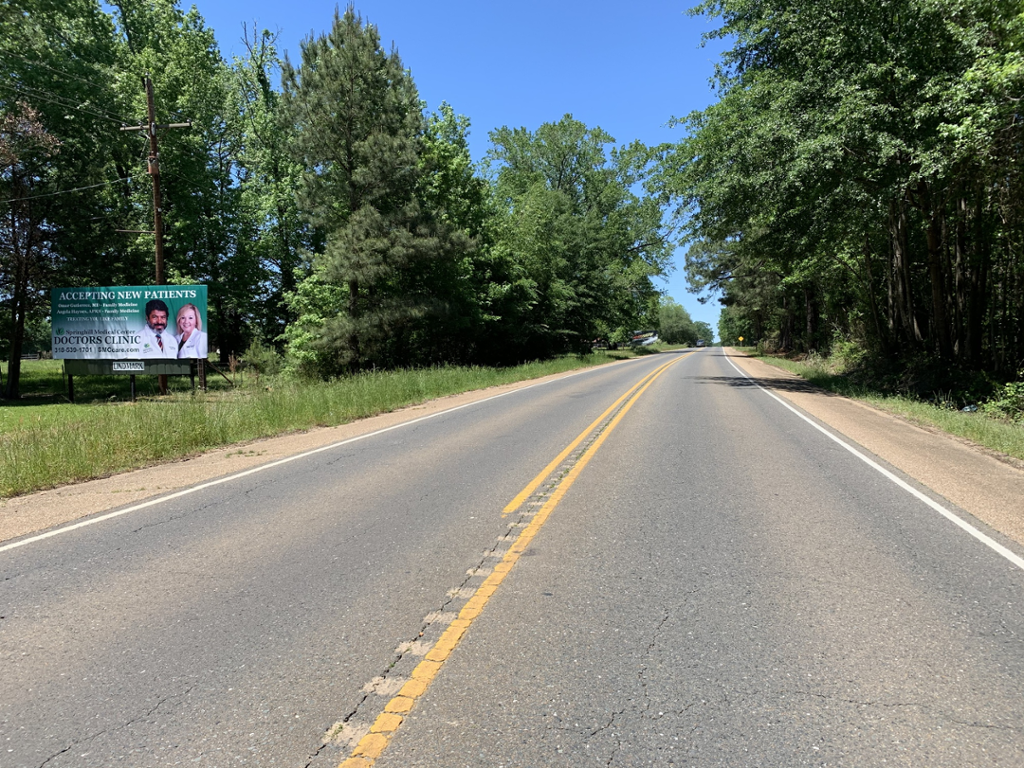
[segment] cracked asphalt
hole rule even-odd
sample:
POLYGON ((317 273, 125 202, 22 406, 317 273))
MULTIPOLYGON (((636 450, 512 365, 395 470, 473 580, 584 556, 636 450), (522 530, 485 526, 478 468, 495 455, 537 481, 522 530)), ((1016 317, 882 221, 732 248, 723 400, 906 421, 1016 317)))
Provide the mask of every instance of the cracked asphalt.
MULTIPOLYGON (((654 382, 600 447, 402 723, 376 766, 617 766, 1014 766, 1024 764, 1024 572, 832 442, 739 376, 720 349, 687 356, 654 382)), ((658 356, 551 382, 0 554, 0 764, 3 768, 195 765, 338 766, 361 738, 543 501, 545 485, 514 514, 502 517, 503 507, 618 396, 665 360, 658 356)), ((913 443, 893 429, 859 439, 885 465, 1014 551, 1019 509, 1005 507, 1018 476, 980 465, 993 492, 977 504, 952 487, 917 484, 913 456, 886 455, 883 442, 913 443)), ((856 429, 867 432, 867 418, 837 410, 856 429)), ((797 403, 812 416, 819 404, 797 403)))
POLYGON ((986 549, 753 388, 733 379, 718 350, 683 363, 656 383, 609 440, 546 526, 534 557, 511 574, 376 766, 759 766, 1004 766, 1024 764, 1024 573, 986 549))

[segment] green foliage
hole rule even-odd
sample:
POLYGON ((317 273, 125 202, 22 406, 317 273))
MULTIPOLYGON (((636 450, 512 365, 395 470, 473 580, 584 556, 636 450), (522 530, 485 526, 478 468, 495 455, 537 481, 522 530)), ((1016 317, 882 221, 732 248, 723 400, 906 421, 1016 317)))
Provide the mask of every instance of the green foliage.
MULTIPOLYGON (((123 113, 134 116, 132 122, 144 122, 147 110, 141 78, 148 73, 153 81, 158 123, 192 122, 188 129, 168 129, 160 132, 160 177, 164 212, 165 258, 168 270, 176 269, 209 286, 211 347, 220 349, 222 360, 246 348, 253 331, 260 332, 276 273, 252 244, 257 223, 253 202, 240 181, 246 171, 238 159, 250 145, 255 148, 253 115, 247 114, 239 94, 243 77, 230 69, 219 53, 214 35, 195 7, 183 12, 177 2, 152 3, 147 0, 116 0, 113 5, 119 38, 116 89, 123 113)), ((140 152, 145 153, 146 132, 130 134, 135 145, 127 161, 134 175, 130 196, 122 203, 119 215, 129 229, 149 229, 152 221, 151 179, 138 168, 140 152)), ((153 243, 149 234, 129 239, 127 243, 144 263, 151 263, 153 243)), ((134 283, 152 281, 152 267, 145 266, 134 275, 134 283)))
POLYGON ((323 349, 322 329, 330 317, 334 316, 347 299, 346 289, 326 279, 324 266, 320 265, 310 269, 304 274, 299 270, 294 291, 284 293, 284 300, 295 320, 288 324, 281 337, 287 352, 287 369, 303 378, 328 378, 334 370, 330 349, 323 349))
POLYGON ((117 107, 108 86, 114 49, 109 19, 92 0, 55 3, 42 0, 11 0, 0 14, 0 65, 3 69, 3 86, 0 90, 0 198, 5 201, 0 219, 0 297, 10 322, 0 333, 9 339, 9 370, 4 395, 13 398, 19 394, 20 357, 28 329, 48 315, 48 288, 58 281, 72 281, 101 270, 94 253, 107 251, 116 235, 102 223, 106 200, 118 175, 109 158, 117 155, 117 107), (88 186, 74 195, 53 193, 88 186))
POLYGON ((281 63, 277 53, 275 38, 267 29, 260 32, 245 33, 246 56, 234 60, 229 77, 229 89, 226 113, 232 127, 238 191, 238 230, 234 242, 236 253, 229 263, 241 262, 257 279, 257 285, 251 286, 248 301, 240 301, 239 320, 244 319, 246 328, 268 339, 277 338, 296 317, 289 309, 284 296, 296 289, 295 275, 301 261, 301 253, 317 244, 317 233, 303 222, 295 199, 301 167, 288 156, 286 145, 287 134, 281 131, 281 95, 271 86, 280 76, 281 63))
POLYGON ((430 297, 426 319, 412 328, 407 363, 422 364, 479 362, 486 357, 481 353, 488 325, 494 321, 495 282, 501 270, 487 247, 490 210, 488 183, 475 172, 469 150, 468 137, 471 122, 445 102, 426 120, 421 140, 420 175, 416 195, 425 213, 432 217, 441 252, 421 274, 423 293, 430 297))
MULTIPOLYGON (((682 344, 691 345, 695 344, 699 336, 691 317, 684 307, 670 299, 663 299, 659 308, 658 320, 659 326, 658 335, 660 340, 669 344, 682 344)), ((711 337, 706 337, 709 342, 711 337)))
POLYGON ((732 346, 755 346, 759 339, 754 334, 751 324, 746 316, 738 312, 734 306, 726 305, 720 312, 718 324, 718 333, 719 339, 723 345, 732 346), (739 341, 742 336, 743 342, 739 341))
MULTIPOLYGON (((384 52, 376 27, 363 21, 350 6, 342 16, 336 12, 331 32, 302 42, 302 64, 296 69, 286 59, 283 70, 285 112, 292 155, 301 166, 298 203, 310 224, 324 232, 324 246, 315 259, 323 266, 322 280, 347 288, 347 302, 326 317, 321 331, 320 364, 337 373, 373 365, 407 364, 414 356, 413 338, 431 316, 446 312, 444 297, 436 294, 437 270, 448 274, 458 271, 459 240, 453 240, 432 211, 425 209, 418 194, 426 168, 421 164, 424 126, 417 90, 396 51, 384 52)), ((436 199, 445 195, 443 174, 434 174, 434 185, 423 185, 436 199)), ((457 220, 461 212, 454 205, 448 217, 457 220)))
POLYGON ((982 404, 981 409, 987 414, 1005 417, 1017 421, 1024 421, 1024 369, 1018 373, 1018 380, 1006 383, 998 394, 990 400, 982 404))
POLYGON ((838 373, 844 373, 857 370, 864 366, 868 358, 869 351, 860 343, 854 340, 837 338, 833 343, 829 353, 829 357, 833 370, 838 373))
POLYGON ((694 322, 694 329, 697 334, 698 339, 703 341, 709 345, 714 341, 714 331, 708 323, 701 321, 694 322))
POLYGON ((468 138, 470 122, 468 117, 456 114, 450 103, 442 102, 437 112, 430 115, 424 127, 420 158, 422 175, 419 180, 419 196, 426 208, 434 213, 440 221, 472 238, 478 237, 486 226, 488 194, 487 182, 475 173, 469 149, 468 138))
POLYGON ((273 346, 267 345, 258 339, 252 341, 241 357, 241 362, 249 369, 255 371, 258 376, 272 376, 280 373, 283 367, 282 355, 273 346))
POLYGON ((657 154, 637 142, 621 150, 606 150, 613 138, 599 128, 591 129, 568 114, 558 122, 544 124, 534 132, 504 127, 492 132, 488 166, 494 183, 495 218, 493 251, 506 266, 507 284, 503 305, 504 347, 519 357, 541 356, 563 351, 587 349, 595 338, 618 334, 651 324, 657 293, 651 279, 667 271, 670 246, 658 196, 634 192, 648 181, 657 154))
POLYGON ((690 136, 666 155, 660 180, 678 198, 681 221, 688 243, 687 274, 694 288, 719 294, 730 312, 722 336, 744 335, 788 350, 825 351, 836 331, 869 348, 874 357, 909 361, 932 354, 944 364, 1009 372, 1024 355, 1024 341, 1017 331, 1024 320, 1024 283, 1019 98, 1024 82, 1024 62, 1020 55, 1022 16, 1013 3, 946 0, 749 2, 745 0, 709 0, 695 10, 722 22, 710 36, 733 41, 717 71, 719 102, 684 119, 690 136))

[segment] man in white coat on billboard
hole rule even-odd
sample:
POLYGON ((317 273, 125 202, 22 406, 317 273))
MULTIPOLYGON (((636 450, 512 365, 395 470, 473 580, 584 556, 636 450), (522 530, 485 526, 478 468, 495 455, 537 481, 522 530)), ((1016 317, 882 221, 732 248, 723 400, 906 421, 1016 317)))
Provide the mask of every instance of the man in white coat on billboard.
POLYGON ((159 299, 155 299, 148 302, 145 307, 146 324, 140 332, 140 344, 139 355, 144 358, 149 357, 177 359, 178 343, 173 333, 167 331, 167 326, 169 311, 166 303, 159 299))

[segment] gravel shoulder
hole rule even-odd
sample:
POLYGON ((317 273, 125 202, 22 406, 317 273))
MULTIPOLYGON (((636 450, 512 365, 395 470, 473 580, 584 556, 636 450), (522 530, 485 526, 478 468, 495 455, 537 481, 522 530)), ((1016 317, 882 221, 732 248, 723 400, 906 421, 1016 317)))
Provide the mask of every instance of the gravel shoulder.
MULTIPOLYGON (((992 528, 1024 546, 1024 471, 992 457, 983 449, 947 435, 931 432, 861 403, 812 387, 801 378, 727 348, 724 353, 758 382, 992 528)), ((136 503, 292 456, 549 380, 575 375, 568 373, 443 398, 341 426, 308 431, 215 450, 193 458, 0 501, 0 541, 6 541, 136 503)))

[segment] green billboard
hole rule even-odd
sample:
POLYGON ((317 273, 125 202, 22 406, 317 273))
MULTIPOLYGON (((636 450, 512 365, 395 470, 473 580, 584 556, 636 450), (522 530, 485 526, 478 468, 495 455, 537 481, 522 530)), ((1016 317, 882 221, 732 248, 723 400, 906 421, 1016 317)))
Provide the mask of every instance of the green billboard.
POLYGON ((52 350, 54 359, 77 360, 162 360, 208 357, 207 316, 207 287, 193 286, 139 286, 56 288, 51 290, 52 350))

